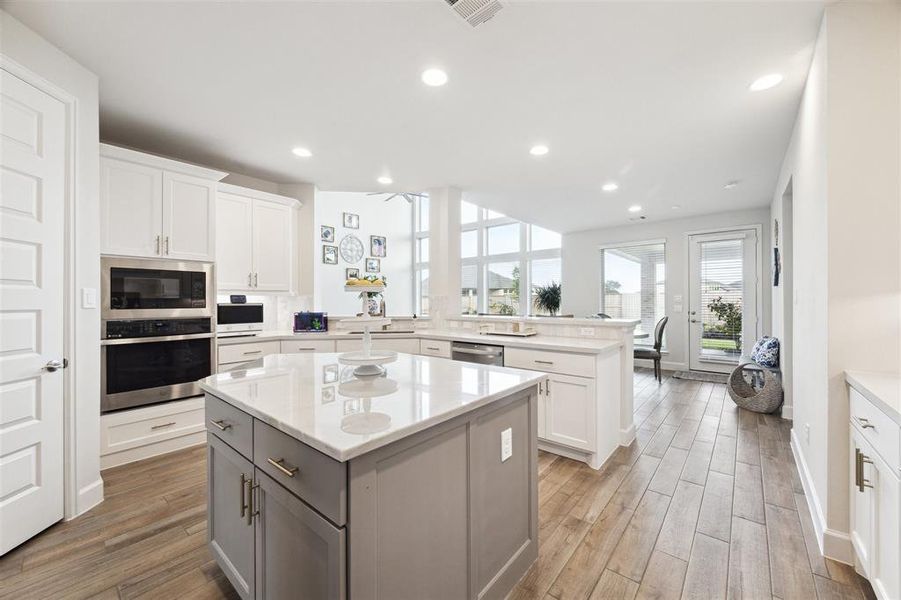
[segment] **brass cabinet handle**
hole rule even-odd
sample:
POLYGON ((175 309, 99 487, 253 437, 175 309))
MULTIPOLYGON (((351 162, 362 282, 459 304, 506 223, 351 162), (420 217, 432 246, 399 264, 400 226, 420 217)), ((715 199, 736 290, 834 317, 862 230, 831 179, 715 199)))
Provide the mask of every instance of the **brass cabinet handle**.
POLYGON ((252 479, 247 479, 246 484, 248 500, 248 509, 246 513, 246 525, 251 526, 253 522, 253 517, 259 514, 259 507, 255 508, 254 491, 259 488, 259 484, 254 485, 252 479))
POLYGON ((856 465, 855 480, 855 484, 858 488, 858 492, 864 492, 866 488, 873 488, 873 485, 864 476, 864 464, 873 464, 872 460, 857 448, 855 448, 855 459, 856 465))
POLYGON ((288 468, 282 464, 284 460, 283 458, 274 459, 270 457, 271 458, 267 458, 267 462, 275 467, 284 474, 289 477, 294 477, 299 469, 298 467, 288 468))
POLYGON ((860 423, 863 429, 871 429, 876 430, 876 426, 870 423, 868 419, 863 417, 857 417, 857 419, 860 423))
POLYGON ((539 360, 535 359, 534 362, 538 364, 553 365, 554 363, 553 361, 539 360))
POLYGON ((210 422, 213 426, 217 427, 219 430, 224 431, 231 428, 231 424, 225 423, 224 419, 216 420, 211 419, 210 422))
POLYGON ((240 498, 241 502, 240 511, 240 515, 243 519, 245 517, 248 509, 248 505, 246 500, 245 491, 248 480, 244 474, 245 473, 240 473, 240 498))
POLYGON ((167 423, 151 426, 151 430, 155 430, 164 428, 172 426, 176 424, 175 422, 169 422, 167 423))
POLYGON ((426 350, 436 351, 436 352, 441 350, 437 347, 426 347, 426 350))

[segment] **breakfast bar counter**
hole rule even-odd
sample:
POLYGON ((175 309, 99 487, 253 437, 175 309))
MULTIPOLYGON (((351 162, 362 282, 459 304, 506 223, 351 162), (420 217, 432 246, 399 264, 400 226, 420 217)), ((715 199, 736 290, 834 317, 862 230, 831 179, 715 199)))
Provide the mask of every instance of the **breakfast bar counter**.
POLYGON ((270 355, 245 367, 203 379, 209 444, 209 537, 212 554, 243 598, 503 598, 537 557, 537 401, 539 384, 546 380, 545 373, 403 354, 387 365, 384 376, 359 378, 332 353, 270 355))

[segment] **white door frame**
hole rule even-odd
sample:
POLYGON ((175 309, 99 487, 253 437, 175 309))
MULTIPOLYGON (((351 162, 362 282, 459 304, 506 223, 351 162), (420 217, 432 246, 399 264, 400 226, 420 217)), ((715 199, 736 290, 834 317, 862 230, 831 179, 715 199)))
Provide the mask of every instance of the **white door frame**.
POLYGON ((76 516, 77 482, 75 419, 76 410, 75 401, 75 324, 74 313, 78 309, 75 282, 75 193, 77 185, 76 154, 77 133, 76 128, 77 98, 3 54, 0 54, 0 68, 6 71, 61 102, 65 108, 65 145, 64 223, 65 239, 63 245, 64 253, 64 313, 63 317, 64 331, 64 356, 69 360, 70 368, 63 369, 63 399, 64 519, 68 520, 76 516))
MULTIPOLYGON (((691 237, 695 235, 724 234, 744 230, 755 230, 757 238, 756 265, 756 276, 757 280, 756 291, 757 316, 755 331, 758 340, 762 334, 764 312, 763 295, 763 251, 764 243, 761 224, 753 224, 751 225, 739 225, 690 231, 684 232, 685 260, 686 267, 684 271, 683 287, 687 299, 686 306, 690 303, 691 267, 691 237)), ((685 368, 690 370, 691 358, 691 337, 687 326, 684 344, 685 368)), ((690 316, 687 310, 684 314, 686 325, 690 316)))

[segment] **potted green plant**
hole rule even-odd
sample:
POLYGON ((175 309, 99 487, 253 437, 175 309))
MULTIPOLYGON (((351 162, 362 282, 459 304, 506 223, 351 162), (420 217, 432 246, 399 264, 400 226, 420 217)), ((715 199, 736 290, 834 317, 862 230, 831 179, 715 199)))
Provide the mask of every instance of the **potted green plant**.
POLYGON ((562 293, 562 287, 560 283, 553 282, 543 286, 535 286, 533 289, 535 295, 533 302, 534 306, 537 310, 546 312, 551 316, 556 316, 560 308, 562 293))

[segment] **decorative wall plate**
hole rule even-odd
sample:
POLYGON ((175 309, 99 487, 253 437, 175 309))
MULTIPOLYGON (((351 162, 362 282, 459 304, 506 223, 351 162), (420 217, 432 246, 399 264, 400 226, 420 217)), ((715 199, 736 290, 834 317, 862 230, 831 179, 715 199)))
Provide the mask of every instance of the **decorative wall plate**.
POLYGON ((352 234, 351 234, 344 237, 339 244, 340 252, 342 259, 349 264, 356 264, 361 260, 364 254, 364 248, 363 244, 359 238, 352 234))

